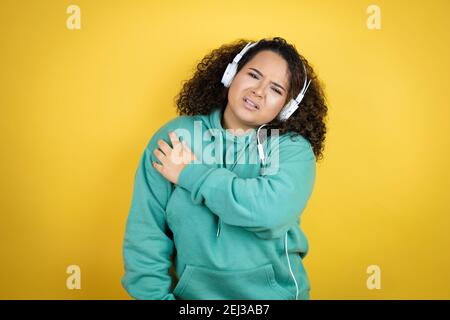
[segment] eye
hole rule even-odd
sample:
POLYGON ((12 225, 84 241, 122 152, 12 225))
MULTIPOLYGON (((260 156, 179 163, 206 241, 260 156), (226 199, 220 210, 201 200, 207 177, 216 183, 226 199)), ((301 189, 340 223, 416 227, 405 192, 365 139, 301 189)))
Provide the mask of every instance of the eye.
POLYGON ((283 93, 281 91, 274 88, 272 88, 274 91, 281 95, 283 93))
POLYGON ((247 74, 256 79, 258 79, 256 75, 252 73, 249 73, 247 74))

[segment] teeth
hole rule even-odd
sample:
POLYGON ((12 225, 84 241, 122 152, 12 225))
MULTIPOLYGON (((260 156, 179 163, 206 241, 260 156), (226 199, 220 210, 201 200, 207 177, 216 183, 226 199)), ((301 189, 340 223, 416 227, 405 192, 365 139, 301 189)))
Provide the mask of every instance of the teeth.
POLYGON ((257 108, 257 106, 247 99, 244 100, 255 108, 257 108))

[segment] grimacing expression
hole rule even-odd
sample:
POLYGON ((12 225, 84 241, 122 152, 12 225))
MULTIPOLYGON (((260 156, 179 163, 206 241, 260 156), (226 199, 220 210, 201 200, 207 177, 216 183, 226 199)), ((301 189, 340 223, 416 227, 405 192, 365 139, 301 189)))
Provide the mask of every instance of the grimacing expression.
POLYGON ((262 124, 272 121, 279 113, 288 100, 290 79, 288 66, 286 60, 278 54, 272 51, 264 50, 259 52, 243 66, 234 78, 230 86, 228 94, 228 106, 235 116, 243 124, 250 127, 256 127, 262 124), (257 109, 252 109, 244 100, 249 99, 257 105, 257 109))

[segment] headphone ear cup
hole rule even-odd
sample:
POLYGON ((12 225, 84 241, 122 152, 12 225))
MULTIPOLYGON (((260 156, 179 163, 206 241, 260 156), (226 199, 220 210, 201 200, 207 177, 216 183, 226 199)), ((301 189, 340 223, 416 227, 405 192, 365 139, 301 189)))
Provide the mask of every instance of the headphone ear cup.
POLYGON ((225 87, 229 87, 236 73, 237 69, 237 64, 235 63, 229 63, 224 73, 221 81, 224 85, 225 87))
POLYGON ((283 107, 278 116, 278 119, 281 121, 286 121, 298 107, 298 105, 299 105, 295 99, 292 99, 283 107))

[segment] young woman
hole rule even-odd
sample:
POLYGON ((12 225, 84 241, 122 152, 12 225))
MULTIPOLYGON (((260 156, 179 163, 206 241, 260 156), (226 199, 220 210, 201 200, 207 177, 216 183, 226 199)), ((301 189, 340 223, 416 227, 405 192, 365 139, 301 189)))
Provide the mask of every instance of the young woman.
POLYGON ((324 121, 327 111, 324 94, 320 82, 306 59, 281 37, 253 42, 239 40, 214 50, 199 63, 193 77, 184 84, 176 102, 180 116, 168 122, 154 134, 144 151, 136 173, 133 197, 127 223, 123 249, 125 270, 121 284, 134 299, 310 299, 310 284, 302 262, 308 251, 308 242, 300 227, 300 216, 312 193, 316 172, 316 160, 321 159, 326 130, 324 121))

